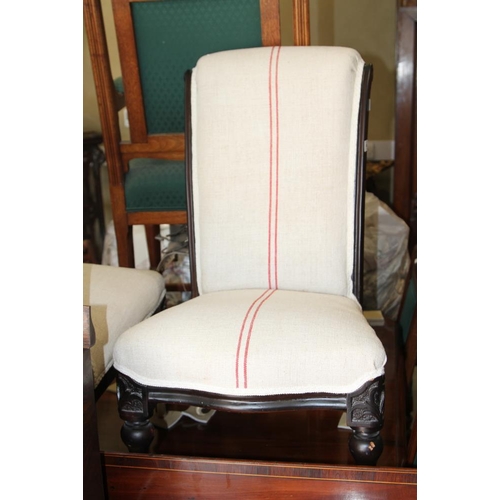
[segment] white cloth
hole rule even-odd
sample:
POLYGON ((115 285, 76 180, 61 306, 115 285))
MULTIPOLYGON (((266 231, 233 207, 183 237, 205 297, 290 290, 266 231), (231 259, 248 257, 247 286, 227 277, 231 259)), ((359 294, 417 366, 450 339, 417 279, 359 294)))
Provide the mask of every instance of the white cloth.
POLYGON ((91 349, 91 356, 95 387, 99 383, 105 374, 113 364, 113 348, 118 337, 125 331, 151 315, 158 307, 165 294, 165 283, 163 277, 155 271, 124 268, 94 264, 87 264, 83 263, 83 305, 91 306, 91 317, 96 335, 96 343, 91 349))
POLYGON ((178 388, 241 396, 324 392, 341 394, 353 391, 369 380, 383 374, 386 357, 382 344, 365 319, 359 306, 354 300, 333 295, 276 290, 241 290, 216 292, 203 295, 155 315, 122 334, 115 345, 115 369, 141 383, 150 386, 178 388))
POLYGON ((355 50, 338 47, 267 47, 220 52, 202 57, 192 74, 193 178, 195 237, 199 293, 246 288, 275 288, 330 293, 352 297, 354 202, 354 176, 360 91, 364 62, 355 50))

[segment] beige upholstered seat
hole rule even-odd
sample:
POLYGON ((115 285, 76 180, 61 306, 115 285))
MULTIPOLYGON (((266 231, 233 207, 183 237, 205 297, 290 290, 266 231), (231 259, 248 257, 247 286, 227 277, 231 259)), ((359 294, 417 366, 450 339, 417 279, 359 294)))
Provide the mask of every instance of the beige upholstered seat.
POLYGON ((382 374, 386 358, 384 349, 354 300, 334 295, 278 290, 239 290, 209 293, 160 313, 133 328, 121 336, 115 357, 115 368, 120 372, 145 385, 162 387, 166 386, 232 395, 261 395, 329 392, 341 394, 354 391, 365 382, 382 374), (168 352, 175 352, 176 356, 168 356, 168 352))
POLYGON ((383 419, 383 378, 386 355, 381 342, 364 317, 359 300, 361 283, 364 160, 363 141, 366 134, 366 108, 371 70, 354 49, 334 47, 267 47, 220 52, 201 57, 187 82, 190 121, 186 132, 190 233, 193 293, 192 300, 156 315, 124 332, 115 344, 114 356, 118 377, 120 414, 126 421, 122 434, 130 450, 145 450, 152 438, 151 409, 158 402, 184 402, 224 409, 286 409, 304 407, 348 408, 348 422, 355 431, 352 448, 359 463, 374 463, 382 450, 379 432, 383 419))
POLYGON ((97 386, 113 364, 113 348, 119 336, 125 331, 153 314, 160 304, 165 294, 165 286, 163 277, 155 271, 133 269, 83 263, 83 305, 91 306, 91 314, 96 336, 96 343, 91 349, 91 355, 94 378, 94 386, 97 386))

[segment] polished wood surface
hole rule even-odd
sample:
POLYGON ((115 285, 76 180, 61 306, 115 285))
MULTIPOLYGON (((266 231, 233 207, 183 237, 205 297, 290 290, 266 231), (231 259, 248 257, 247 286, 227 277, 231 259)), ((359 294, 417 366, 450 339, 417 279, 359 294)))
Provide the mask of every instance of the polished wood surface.
POLYGON ((397 31, 396 106, 395 153, 394 184, 394 198, 393 207, 395 211, 410 227, 409 248, 413 247, 417 241, 417 224, 416 220, 417 204, 417 12, 416 1, 401 1, 397 12, 397 31))
POLYGON ((184 134, 172 134, 166 135, 154 134, 147 137, 144 142, 137 142, 133 143, 127 142, 122 142, 120 148, 125 162, 135 158, 143 158, 146 154, 148 158, 160 158, 176 160, 180 160, 184 159, 185 141, 184 134))
POLYGON ((166 216, 170 218, 171 224, 186 224, 187 220, 187 213, 184 211, 174 211, 170 212, 166 211, 153 211, 151 212, 138 212, 130 213, 128 217, 129 223, 133 225, 150 224, 158 224, 156 225, 164 224, 165 218, 166 216))
POLYGON ((395 324, 389 320, 384 327, 374 327, 387 352, 385 424, 382 431, 385 447, 376 467, 356 467, 347 447, 350 431, 336 427, 343 412, 328 410, 308 410, 261 413, 239 413, 217 412, 205 426, 185 417, 171 430, 158 429, 151 455, 128 453, 120 437, 121 420, 118 415, 116 395, 108 391, 98 402, 99 434, 110 498, 131 498, 140 491, 147 491, 150 499, 163 492, 164 498, 280 498, 300 498, 305 491, 310 492, 312 498, 392 498, 397 499, 416 498, 417 469, 399 468, 405 461, 407 451, 405 425, 406 403, 405 367, 403 347, 399 341, 395 324))
POLYGON ((260 0, 261 22, 262 42, 263 46, 276 46, 281 44, 280 14, 279 7, 279 3, 275 0, 260 0))
POLYGON ((99 111, 103 141, 106 157, 114 226, 116 235, 119 261, 122 266, 134 267, 134 259, 132 227, 128 224, 125 206, 125 200, 123 185, 124 166, 120 149, 121 134, 119 124, 118 110, 121 103, 115 88, 112 75, 103 15, 100 0, 84 0, 84 19, 99 111))
POLYGON ((294 45, 299 46, 310 46, 310 17, 309 0, 293 0, 293 23, 294 45))
POLYGON ((130 139, 132 143, 145 143, 148 137, 145 112, 143 104, 143 98, 138 59, 135 42, 134 27, 131 8, 129 0, 113 0, 112 2, 114 21, 119 49, 120 65, 122 69, 122 73, 123 85, 126 90, 125 95, 125 102, 127 109, 130 128, 130 139))
POLYGON ((138 498, 158 499, 302 499, 384 499, 405 500, 416 499, 417 471, 412 469, 378 467, 374 468, 339 466, 317 466, 301 463, 292 464, 288 463, 197 459, 166 456, 123 455, 107 453, 104 457, 108 482, 109 499, 134 500, 138 498))
POLYGON ((84 17, 92 68, 96 91, 97 100, 99 104, 99 112, 103 139, 108 165, 108 171, 110 184, 115 185, 121 181, 123 170, 120 151, 120 136, 119 120, 116 108, 116 92, 112 77, 103 16, 100 0, 84 0, 84 17))

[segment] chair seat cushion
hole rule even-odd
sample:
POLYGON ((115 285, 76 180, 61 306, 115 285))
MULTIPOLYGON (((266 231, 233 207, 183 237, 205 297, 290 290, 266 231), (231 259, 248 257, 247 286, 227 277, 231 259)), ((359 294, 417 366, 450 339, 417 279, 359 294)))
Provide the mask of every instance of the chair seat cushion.
POLYGON ((386 355, 381 342, 366 320, 358 303, 353 299, 334 295, 292 291, 251 289, 247 290, 222 291, 205 294, 162 312, 135 326, 119 337, 114 350, 114 363, 117 370, 142 384, 155 387, 198 390, 217 394, 242 396, 316 393, 321 392, 340 394, 352 392, 368 381, 384 373, 386 355))
POLYGON ((91 318, 95 329, 96 339, 95 345, 91 348, 91 356, 95 387, 100 382, 113 363, 112 355, 115 342, 123 332, 153 314, 160 304, 165 294, 165 282, 161 274, 155 271, 133 269, 83 263, 83 305, 91 306, 91 318))
POLYGON ((145 158, 140 158, 129 161, 129 170, 126 175, 125 182, 125 188, 126 208, 127 212, 150 211, 186 211, 185 163, 181 161, 145 158))

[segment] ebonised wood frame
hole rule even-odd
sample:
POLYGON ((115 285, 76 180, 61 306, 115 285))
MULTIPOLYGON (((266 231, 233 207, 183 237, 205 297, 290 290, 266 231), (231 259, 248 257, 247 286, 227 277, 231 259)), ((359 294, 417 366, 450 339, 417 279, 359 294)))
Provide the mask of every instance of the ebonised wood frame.
MULTIPOLYGON (((229 396, 182 389, 145 386, 118 372, 117 381, 117 392, 120 417, 125 421, 120 434, 129 451, 147 453, 154 437, 154 427, 150 420, 157 403, 190 405, 234 412, 257 412, 312 409, 323 409, 342 410, 347 412, 347 423, 353 430, 349 443, 349 449, 358 465, 375 465, 383 450, 383 444, 380 434, 383 423, 385 392, 385 377, 381 376, 368 382, 353 393, 343 394, 318 393, 268 396, 243 397, 229 396)), ((361 302, 362 278, 364 201, 364 184, 366 157, 365 146, 368 123, 368 101, 372 77, 372 65, 365 65, 362 82, 358 126, 358 141, 355 204, 355 226, 354 265, 353 278, 355 295, 361 302)), ((186 101, 186 156, 188 232, 191 270, 192 298, 198 296, 195 250, 192 189, 191 98, 191 72, 187 71, 185 79, 186 85, 185 97, 186 101)))
POLYGON ((150 420, 157 403, 189 405, 231 412, 262 412, 311 409, 322 409, 343 410, 347 412, 347 423, 353 430, 349 443, 349 448, 357 464, 364 465, 375 465, 383 450, 383 444, 380 434, 383 423, 385 396, 385 377, 381 376, 367 383, 353 393, 345 394, 333 394, 323 393, 246 397, 228 396, 198 391, 145 386, 118 372, 117 383, 117 391, 120 418, 125 421, 120 434, 130 452, 147 453, 154 438, 154 427, 150 420))

